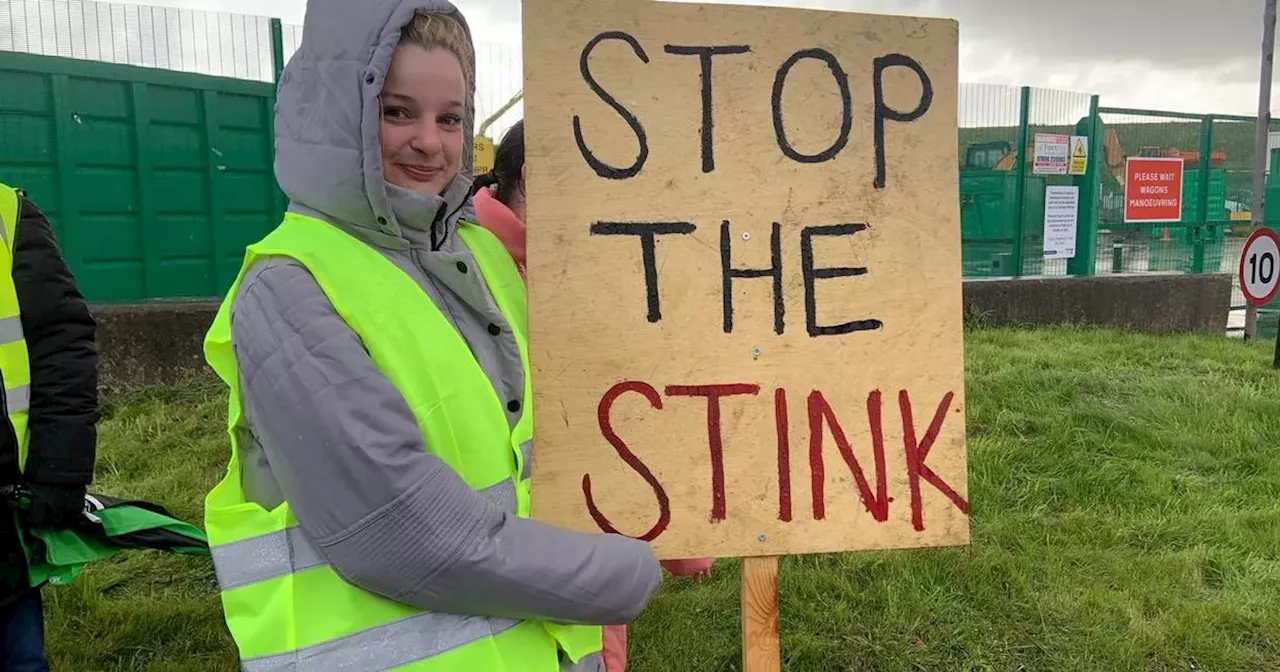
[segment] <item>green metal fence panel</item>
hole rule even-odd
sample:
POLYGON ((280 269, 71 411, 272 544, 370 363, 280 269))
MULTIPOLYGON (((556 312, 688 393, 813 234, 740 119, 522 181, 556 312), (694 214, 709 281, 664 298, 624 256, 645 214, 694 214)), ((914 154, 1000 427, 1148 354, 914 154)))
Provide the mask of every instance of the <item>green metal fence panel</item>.
MULTIPOLYGON (((1084 93, 1028 87, 1028 134, 1025 186, 1026 197, 1021 215, 1024 258, 1020 276, 1056 276, 1067 275, 1067 259, 1045 259, 1044 230, 1046 192, 1051 187, 1079 186, 1077 177, 1066 174, 1039 174, 1033 169, 1036 135, 1074 136, 1081 122, 1088 119, 1092 97, 1084 93)), ((1084 208, 1078 207, 1076 229, 1091 228, 1092 222, 1080 221, 1084 208)))
MULTIPOLYGON (((962 249, 965 277, 1066 275, 1069 263, 1066 259, 1045 260, 1043 239, 1046 189, 1050 186, 1082 185, 1086 176, 1036 174, 1033 166, 1035 134, 1088 135, 1093 125, 1089 114, 1095 98, 1087 94, 1022 87, 962 84, 960 91, 960 185, 962 249)), ((1077 231, 1093 231, 1092 209, 1081 205, 1077 221, 1077 231)), ((1088 246, 1077 245, 1077 257, 1083 255, 1092 267, 1094 246, 1091 233, 1088 246)))
POLYGON ((1201 240, 1202 231, 1195 227, 1202 222, 1197 215, 1201 180, 1196 162, 1184 161, 1182 192, 1183 215, 1180 221, 1155 223, 1125 222, 1124 213, 1126 159, 1130 157, 1161 157, 1199 155, 1205 133, 1211 132, 1204 118, 1196 115, 1179 115, 1153 111, 1101 108, 1104 139, 1106 171, 1099 196, 1099 246, 1115 251, 1109 272, 1139 273, 1150 272, 1192 272, 1195 263, 1196 247, 1201 240))
POLYGON ((961 83, 959 100, 959 187, 963 272, 966 277, 1012 276, 1017 223, 1014 214, 1018 180, 1015 171, 1020 123, 1020 88, 1008 86, 961 83))
POLYGON ((0 181, 24 188, 49 216, 83 292, 94 302, 128 302, 160 298, 203 298, 221 296, 235 277, 246 245, 264 235, 280 218, 284 204, 272 175, 271 118, 274 88, 267 83, 56 57, 0 51, 0 181))

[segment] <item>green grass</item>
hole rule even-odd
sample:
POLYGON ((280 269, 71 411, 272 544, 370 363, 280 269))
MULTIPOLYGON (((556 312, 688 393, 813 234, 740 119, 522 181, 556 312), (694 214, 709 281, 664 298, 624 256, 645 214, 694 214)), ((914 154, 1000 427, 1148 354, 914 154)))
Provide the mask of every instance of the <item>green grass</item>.
MULTIPOLYGON (((1248 345, 1225 338, 1143 336, 1068 329, 1039 331, 975 330, 966 335, 972 541, 970 547, 885 553, 783 558, 781 569, 783 669, 816 671, 857 670, 1234 671, 1280 670, 1280 461, 1273 453, 1280 440, 1280 372, 1272 370, 1270 344, 1248 345)), ((147 552, 95 565, 71 586, 48 591, 51 653, 58 670, 234 670, 235 660, 221 618, 209 561, 147 552)), ((98 489, 159 501, 187 520, 198 521, 203 495, 222 471, 222 394, 207 382, 188 387, 113 398, 103 427, 98 489)), ((630 671, 732 671, 740 666, 738 564, 721 560, 709 582, 671 581, 631 629, 630 671)))

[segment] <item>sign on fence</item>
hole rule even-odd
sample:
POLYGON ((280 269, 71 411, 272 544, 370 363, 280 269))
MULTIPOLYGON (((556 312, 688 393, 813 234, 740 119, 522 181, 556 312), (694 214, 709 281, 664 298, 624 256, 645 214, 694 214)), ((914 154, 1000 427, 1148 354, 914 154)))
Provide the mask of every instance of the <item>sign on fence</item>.
POLYGON ((662 558, 755 556, 962 544, 968 541, 959 221, 957 199, 957 24, 951 21, 791 9, 606 0, 583 3, 525 0, 524 27, 529 233, 530 335, 536 443, 532 501, 533 517, 582 531, 616 532, 650 541, 662 558))
POLYGON ((1070 135, 1035 133, 1034 138, 1034 153, 1033 174, 1060 175, 1068 174, 1068 159, 1070 151, 1070 135))
POLYGON ((1086 136, 1071 136, 1070 143, 1071 149, 1069 175, 1082 175, 1086 174, 1088 161, 1089 149, 1089 138, 1086 136))
POLYGON ((1075 257, 1077 236, 1079 205, 1079 186, 1048 186, 1046 189, 1043 228, 1043 258, 1048 259, 1069 259, 1075 257))
POLYGON ((1129 157, 1126 162, 1124 222, 1131 223, 1179 222, 1182 216, 1183 159, 1176 157, 1129 157))

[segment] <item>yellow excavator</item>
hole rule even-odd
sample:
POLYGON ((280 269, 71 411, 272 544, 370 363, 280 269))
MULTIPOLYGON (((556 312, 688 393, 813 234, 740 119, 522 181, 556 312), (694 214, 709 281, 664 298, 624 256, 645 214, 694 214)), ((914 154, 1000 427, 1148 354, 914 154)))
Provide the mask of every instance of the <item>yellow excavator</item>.
POLYGON ((473 142, 473 165, 472 174, 478 176, 489 172, 493 169, 495 157, 495 140, 486 135, 487 130, 522 98, 523 94, 522 88, 505 104, 498 110, 487 118, 476 131, 473 142))

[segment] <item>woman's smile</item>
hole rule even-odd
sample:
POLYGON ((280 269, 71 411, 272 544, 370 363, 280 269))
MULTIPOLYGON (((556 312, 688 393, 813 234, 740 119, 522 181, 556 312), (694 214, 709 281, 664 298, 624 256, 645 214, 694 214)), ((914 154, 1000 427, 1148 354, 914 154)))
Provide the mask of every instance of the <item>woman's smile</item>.
POLYGON ((445 171, 442 167, 400 163, 396 163, 395 166, 409 178, 417 182, 429 183, 437 179, 445 171))

